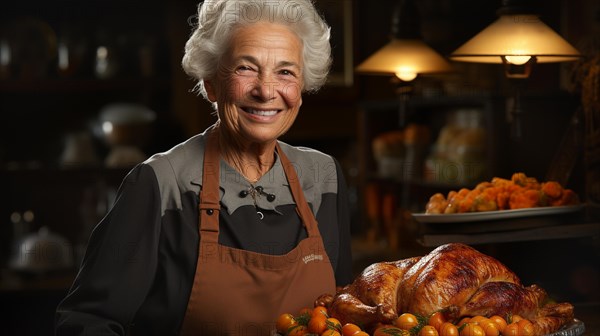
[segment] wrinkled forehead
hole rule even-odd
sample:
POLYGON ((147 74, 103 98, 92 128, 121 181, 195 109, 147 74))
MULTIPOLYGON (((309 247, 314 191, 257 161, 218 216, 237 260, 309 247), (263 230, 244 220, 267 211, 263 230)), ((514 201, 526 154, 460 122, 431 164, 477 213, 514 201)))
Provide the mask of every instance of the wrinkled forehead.
POLYGON ((300 66, 302 62, 302 52, 303 44, 299 37, 288 27, 284 25, 263 22, 238 26, 232 33, 229 39, 228 48, 231 57, 250 56, 258 58, 263 58, 279 62, 284 61, 298 64, 300 66))

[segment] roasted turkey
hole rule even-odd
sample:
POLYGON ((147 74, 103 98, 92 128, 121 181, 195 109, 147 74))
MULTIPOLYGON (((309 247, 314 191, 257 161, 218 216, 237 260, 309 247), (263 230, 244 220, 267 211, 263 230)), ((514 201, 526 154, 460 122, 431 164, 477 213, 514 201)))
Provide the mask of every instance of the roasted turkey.
POLYGON ((374 325, 378 323, 391 323, 403 312, 417 313, 425 316, 441 309, 449 320, 457 321, 463 317, 480 315, 489 317, 493 315, 505 316, 509 313, 520 315, 532 321, 536 335, 544 335, 555 331, 573 320, 573 306, 568 303, 551 303, 545 291, 536 285, 524 287, 517 276, 499 261, 466 245, 454 243, 441 246, 424 256, 405 259, 397 261, 376 263, 369 266, 349 285, 339 290, 335 295, 325 294, 318 298, 316 304, 327 306, 330 314, 344 323, 350 322, 365 326, 374 325))

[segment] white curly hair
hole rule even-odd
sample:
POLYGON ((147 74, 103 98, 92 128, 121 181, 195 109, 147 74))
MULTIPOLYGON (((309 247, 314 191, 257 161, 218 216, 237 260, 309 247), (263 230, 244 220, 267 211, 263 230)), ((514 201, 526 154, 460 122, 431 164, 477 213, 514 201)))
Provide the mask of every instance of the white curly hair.
POLYGON ((299 36, 303 44, 303 71, 304 91, 317 91, 325 84, 331 65, 330 28, 315 7, 312 0, 206 0, 198 5, 197 21, 194 25, 193 31, 185 46, 185 52, 182 62, 182 66, 185 72, 198 81, 195 89, 207 99, 207 95, 204 85, 204 80, 214 78, 219 67, 219 61, 226 50, 231 33, 238 26, 267 21, 286 25, 299 36))

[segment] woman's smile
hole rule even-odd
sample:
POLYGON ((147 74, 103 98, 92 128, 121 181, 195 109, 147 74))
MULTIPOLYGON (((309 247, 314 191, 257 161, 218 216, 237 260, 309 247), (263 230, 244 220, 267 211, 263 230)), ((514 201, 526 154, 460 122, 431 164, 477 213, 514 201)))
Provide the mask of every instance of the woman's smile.
POLYGON ((241 108, 247 115, 248 113, 251 117, 266 121, 270 120, 274 117, 280 112, 283 110, 279 109, 264 109, 247 107, 243 107, 241 108))

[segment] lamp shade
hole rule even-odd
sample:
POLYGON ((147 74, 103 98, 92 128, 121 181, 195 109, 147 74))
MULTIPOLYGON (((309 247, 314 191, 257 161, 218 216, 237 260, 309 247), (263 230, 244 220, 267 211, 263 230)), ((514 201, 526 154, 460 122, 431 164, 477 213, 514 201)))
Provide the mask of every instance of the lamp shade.
POLYGON ((423 74, 452 71, 451 65, 440 55, 434 50, 428 46, 420 39, 400 39, 394 38, 387 44, 372 55, 356 67, 356 72, 368 74, 395 74, 402 79, 406 80, 419 74, 423 74))
POLYGON ((577 60, 581 55, 576 49, 553 30, 541 21, 538 15, 530 14, 512 14, 508 15, 502 15, 493 23, 465 43, 450 55, 451 60, 481 63, 503 63, 502 56, 515 59, 518 55, 526 58, 522 61, 526 62, 529 57, 535 57, 537 63, 563 62, 577 60))

